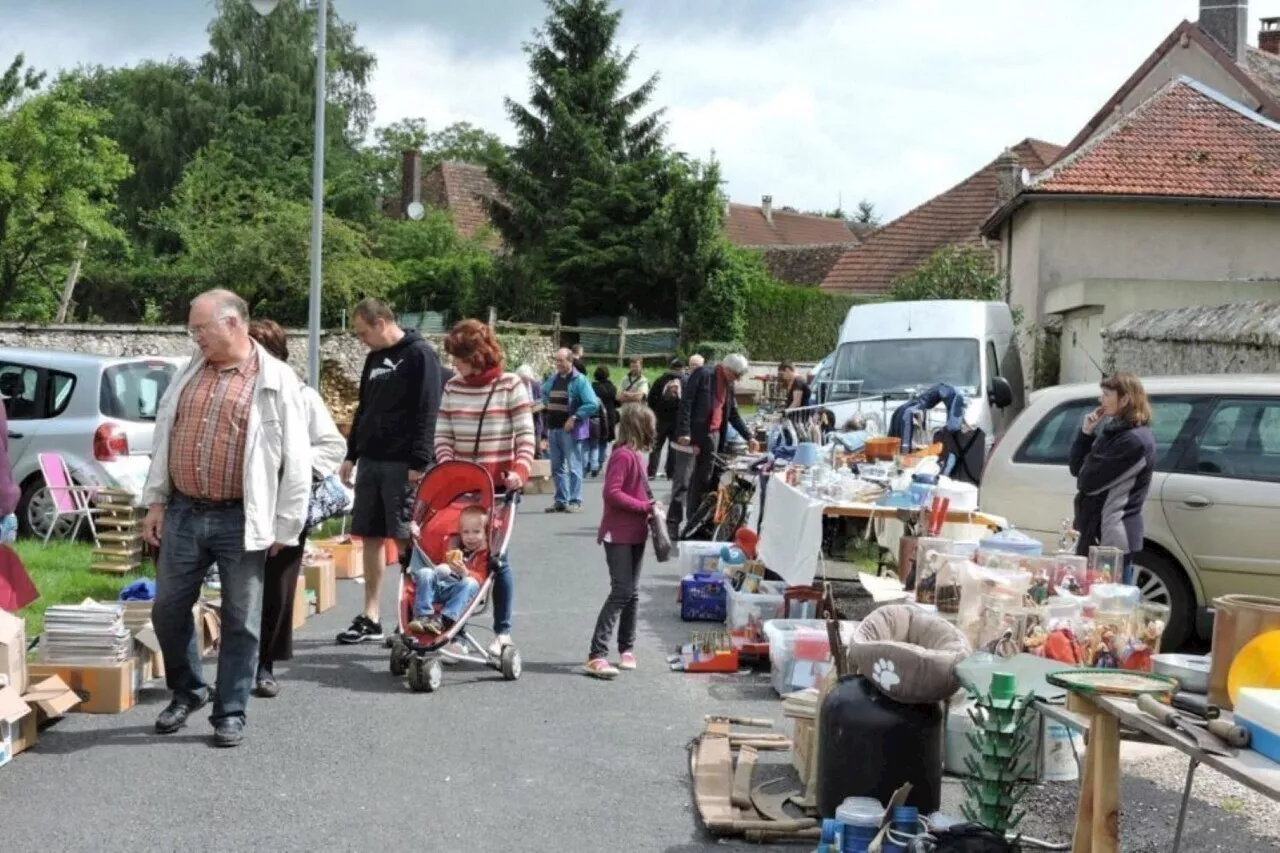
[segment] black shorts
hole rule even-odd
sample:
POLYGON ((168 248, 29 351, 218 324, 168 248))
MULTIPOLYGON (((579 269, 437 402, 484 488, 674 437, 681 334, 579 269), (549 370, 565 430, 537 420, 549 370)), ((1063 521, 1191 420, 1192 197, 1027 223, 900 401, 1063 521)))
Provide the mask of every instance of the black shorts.
POLYGON ((361 459, 356 466, 351 532, 355 536, 373 538, 389 538, 401 540, 409 538, 409 524, 417 486, 408 482, 409 464, 405 462, 361 459))

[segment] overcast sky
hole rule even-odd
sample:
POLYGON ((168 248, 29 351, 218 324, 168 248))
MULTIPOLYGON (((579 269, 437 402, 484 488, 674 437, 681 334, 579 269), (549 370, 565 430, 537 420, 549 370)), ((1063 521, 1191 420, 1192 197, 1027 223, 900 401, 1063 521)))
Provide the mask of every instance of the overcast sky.
MULTIPOLYGON (((758 204, 761 194, 772 194, 775 205, 825 209, 869 197, 888 218, 900 214, 949 187, 1028 135, 1064 145, 1181 19, 1197 17, 1196 0, 623 0, 622 46, 640 48, 636 74, 662 73, 656 103, 667 107, 670 143, 698 157, 717 152, 733 200, 758 204)), ((360 40, 375 52, 380 63, 372 88, 378 103, 377 124, 423 115, 434 128, 461 119, 513 138, 501 104, 504 94, 522 98, 528 86, 522 45, 544 14, 541 0, 334 0, 339 15, 358 24, 360 40)), ((213 5, 207 0, 0 0, 0 62, 22 51, 35 66, 50 69, 84 63, 115 65, 171 55, 198 56, 213 5)), ((1280 15, 1280 0, 1254 0, 1250 12, 1250 43, 1256 43, 1259 14, 1280 15)))

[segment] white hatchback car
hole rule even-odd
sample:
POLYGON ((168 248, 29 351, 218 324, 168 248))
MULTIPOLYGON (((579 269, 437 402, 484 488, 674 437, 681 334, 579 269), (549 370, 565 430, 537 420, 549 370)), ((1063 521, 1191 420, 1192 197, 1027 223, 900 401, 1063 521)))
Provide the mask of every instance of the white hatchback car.
MULTIPOLYGON (((53 505, 40 471, 38 454, 51 451, 61 454, 76 483, 124 489, 139 495, 149 466, 156 407, 162 394, 189 359, 157 356, 115 357, 50 350, 0 348, 0 389, 8 418, 9 459, 14 480, 21 488, 21 497, 16 513, 21 531, 43 537, 53 516, 53 505)), ((67 535, 71 525, 63 521, 53 535, 67 535)))
MULTIPOLYGON (((1136 581, 1147 598, 1169 605, 1171 613, 1165 636, 1165 648, 1178 647, 1195 633, 1207 640, 1212 625, 1209 610, 1215 597, 1228 594, 1280 595, 1280 376, 1217 375, 1143 379, 1153 410, 1152 428, 1157 446, 1156 470, 1145 506, 1145 549, 1135 557, 1136 581)), ((1051 387, 1034 393, 1026 409, 996 443, 982 476, 981 503, 984 510, 1008 518, 1015 526, 1043 540, 1048 554, 1057 550, 1062 520, 1071 518, 1076 485, 1067 468, 1068 452, 1086 414, 1098 405, 1099 388, 1095 383, 1051 387)))

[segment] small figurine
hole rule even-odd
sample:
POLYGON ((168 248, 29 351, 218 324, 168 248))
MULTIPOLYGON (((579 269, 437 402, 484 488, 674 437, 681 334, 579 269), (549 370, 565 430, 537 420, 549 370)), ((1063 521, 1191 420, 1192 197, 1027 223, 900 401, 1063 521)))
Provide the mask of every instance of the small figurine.
POLYGON ((1036 575, 1028 594, 1037 605, 1043 605, 1049 596, 1050 592, 1050 580, 1046 572, 1042 571, 1036 575))
POLYGON ((1045 657, 1045 646, 1047 637, 1042 627, 1038 624, 1031 627, 1023 642, 1025 652, 1041 657, 1045 657))
POLYGON ((1063 625, 1052 630, 1048 635, 1043 644, 1045 657, 1058 662, 1074 666, 1079 666, 1085 661, 1084 651, 1070 626, 1063 625))
POLYGON ((1121 668, 1132 671, 1149 672, 1153 670, 1153 655, 1159 644, 1164 628, 1163 620, 1151 620, 1145 624, 1139 637, 1135 638, 1132 643, 1121 668))
POLYGON ((1109 628, 1100 632, 1100 638, 1097 645, 1094 660, 1092 665, 1096 668, 1119 669, 1119 663, 1115 650, 1115 632, 1109 628))
POLYGON ((1073 572, 1069 571, 1063 578, 1059 586, 1061 590, 1076 596, 1083 595, 1080 586, 1073 572))
POLYGON ((994 655, 1004 658, 1010 658, 1016 656, 1018 652, 1017 644, 1014 640, 1014 632, 1012 628, 1005 628, 999 637, 987 644, 986 651, 994 655))

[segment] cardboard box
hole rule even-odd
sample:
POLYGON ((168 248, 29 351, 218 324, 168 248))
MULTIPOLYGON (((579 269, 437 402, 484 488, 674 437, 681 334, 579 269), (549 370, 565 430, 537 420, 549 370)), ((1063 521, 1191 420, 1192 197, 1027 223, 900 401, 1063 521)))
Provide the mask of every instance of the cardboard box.
POLYGON ((0 609, 0 676, 6 677, 6 684, 20 695, 26 690, 27 685, 25 620, 0 609))
POLYGON ((335 570, 336 579, 351 579, 363 577, 363 553, 362 544, 359 539, 339 540, 334 539, 323 541, 317 544, 331 555, 335 570))
POLYGON ((25 717, 32 715, 30 709, 22 699, 18 690, 8 685, 6 680, 5 686, 0 686, 0 767, 8 764, 19 751, 19 746, 23 739, 22 722, 25 717))
POLYGON ((195 623, 197 646, 200 657, 204 658, 216 652, 220 641, 220 599, 198 602, 193 609, 193 616, 195 623))
POLYGON ((17 739, 12 741, 12 754, 16 755, 35 746, 38 741, 38 731, 51 722, 62 717, 80 702, 79 697, 59 678, 55 676, 43 680, 32 685, 30 690, 22 696, 22 700, 31 712, 20 719, 18 727, 19 731, 17 739))
POLYGON ((551 476, 551 468, 549 459, 535 459, 532 463, 530 471, 530 478, 542 478, 549 479, 551 476))
POLYGON ((300 575, 297 579, 292 618, 292 628, 296 630, 304 626, 309 613, 309 606, 306 591, 306 587, 305 578, 300 575))
POLYGON ((316 613, 322 613, 336 606, 336 571, 332 559, 324 559, 304 567, 305 585, 306 589, 314 591, 316 602, 316 613))
POLYGON ((56 676, 73 690, 81 702, 77 710, 86 713, 112 714, 122 712, 136 705, 140 681, 141 671, 136 658, 130 658, 120 663, 94 666, 51 663, 47 664, 31 664, 28 671, 31 678, 41 680, 56 676))
POLYGON ((163 678, 165 674, 164 663, 159 641, 153 626, 149 622, 134 634, 135 646, 135 651, 138 657, 141 674, 141 683, 146 683, 155 679, 163 678))

